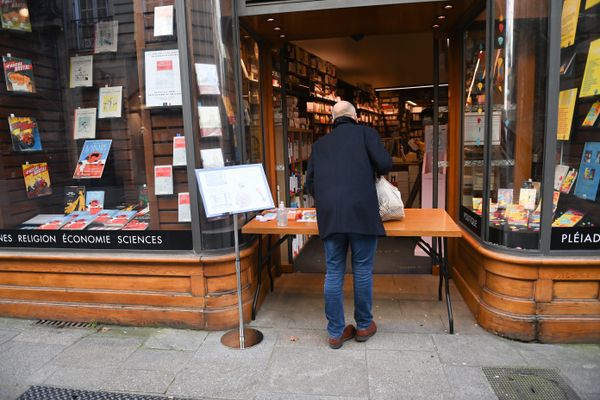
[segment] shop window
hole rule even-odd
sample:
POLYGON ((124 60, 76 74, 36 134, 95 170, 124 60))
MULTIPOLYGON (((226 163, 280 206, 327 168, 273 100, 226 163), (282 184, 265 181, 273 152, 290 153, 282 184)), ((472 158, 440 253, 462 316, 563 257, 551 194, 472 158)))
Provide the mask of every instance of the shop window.
POLYGON ((16 0, 2 3, 2 27, 0 34, 5 82, 0 89, 3 100, 0 106, 0 131, 4 132, 0 144, 0 229, 0 244, 4 247, 31 247, 148 250, 191 249, 190 211, 185 144, 181 147, 177 137, 183 138, 178 46, 171 2, 163 1, 161 10, 142 2, 77 0, 73 2, 56 2, 52 14, 61 21, 49 20, 46 0, 16 0))
POLYGON ((600 6, 597 2, 586 0, 565 0, 563 4, 561 29, 560 84, 557 132, 550 133, 556 135, 557 143, 554 171, 554 217, 552 225, 551 250, 574 250, 597 249, 600 241, 600 200, 598 191, 600 178, 600 89, 600 6))
POLYGON ((241 37, 240 53, 241 57, 242 81, 242 104, 245 133, 246 152, 245 157, 250 163, 262 162, 263 146, 263 136, 261 108, 261 98, 260 87, 261 83, 259 73, 259 46, 256 40, 250 36, 250 34, 242 28, 240 33, 241 37))

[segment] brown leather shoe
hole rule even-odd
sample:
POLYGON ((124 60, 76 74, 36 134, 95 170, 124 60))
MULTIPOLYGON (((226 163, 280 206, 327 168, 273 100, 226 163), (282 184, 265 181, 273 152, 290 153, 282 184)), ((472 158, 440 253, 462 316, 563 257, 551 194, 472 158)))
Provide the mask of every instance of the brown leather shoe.
POLYGON ((355 340, 359 342, 365 342, 377 332, 377 327, 374 321, 372 321, 369 326, 365 329, 360 329, 356 331, 356 333, 355 340))
POLYGON ((333 349, 337 349, 341 348, 344 342, 351 339, 355 337, 356 333, 356 328, 352 325, 347 325, 344 329, 342 336, 338 338, 333 338, 329 337, 328 341, 329 347, 333 349))

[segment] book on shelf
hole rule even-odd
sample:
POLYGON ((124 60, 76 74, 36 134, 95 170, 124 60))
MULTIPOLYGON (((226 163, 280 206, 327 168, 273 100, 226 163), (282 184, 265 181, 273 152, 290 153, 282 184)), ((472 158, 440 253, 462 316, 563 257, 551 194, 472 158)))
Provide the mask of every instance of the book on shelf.
POLYGON ((36 119, 32 117, 16 117, 12 115, 8 117, 8 122, 11 135, 12 150, 16 152, 23 152, 42 151, 42 145, 40 137, 39 130, 36 119))
POLYGON ((73 217, 60 229, 62 230, 83 230, 89 226, 95 219, 97 216, 86 211, 76 212, 70 215, 73 217))
POLYGON ((64 215, 62 214, 39 214, 35 216, 23 222, 22 221, 22 225, 42 225, 47 223, 53 220, 59 219, 64 217, 64 215))
POLYGON ((43 230, 57 230, 61 228, 61 227, 71 220, 72 216, 70 215, 67 215, 63 216, 55 216, 57 217, 51 219, 47 222, 39 226, 38 229, 43 230))
POLYGON ((172 166, 183 166, 187 165, 186 152, 186 146, 185 137, 178 134, 173 138, 173 157, 172 155, 173 162, 172 166))
POLYGON ((191 222, 191 213, 190 200, 190 196, 189 192, 178 193, 178 222, 191 222))
POLYGON ((578 197, 587 200, 595 201, 600 181, 600 142, 586 142, 584 148, 578 174, 578 178, 575 187, 574 194, 578 197))
POLYGON ((584 213, 580 211, 572 209, 569 209, 561 215, 557 218, 556 218, 552 224, 552 227, 573 227, 584 217, 584 213))
POLYGON ((96 224, 103 224, 105 223, 113 217, 119 212, 119 210, 113 209, 101 209, 96 215, 96 217, 93 222, 96 224))
POLYGON ((36 87, 34 78, 32 61, 27 58, 13 57, 9 54, 2 56, 7 91, 16 92, 36 93, 36 87))
POLYGON ((76 108, 74 114, 74 120, 73 135, 74 139, 94 139, 96 136, 96 108, 76 108))
POLYGON ((569 194, 568 193, 572 190, 571 189, 576 180, 578 174, 576 169, 570 169, 561 184, 560 188, 560 192, 569 194))
POLYGON ((163 165, 161 166, 155 166, 154 169, 155 191, 155 195, 173 195, 173 171, 171 165, 163 165))
POLYGON ((86 209, 90 214, 97 215, 104 207, 105 191, 87 191, 85 199, 86 209))
POLYGON ((74 56, 70 58, 70 81, 69 88, 84 87, 93 87, 93 56, 89 55, 87 56, 74 56))
POLYGON ((220 110, 218 106, 203 106, 199 105, 198 107, 199 121, 200 133, 202 137, 222 136, 222 128, 220 110))
POLYGON ((600 115, 600 101, 597 101, 592 104, 585 118, 582 123, 582 127, 593 127, 595 124, 599 115, 600 115))
POLYGON ((132 210, 118 210, 114 215, 109 218, 104 222, 104 226, 111 227, 117 227, 121 228, 125 226, 131 219, 133 219, 137 212, 138 211, 132 210))
POLYGON ((48 165, 45 161, 41 163, 23 164, 22 168, 26 191, 27 197, 29 199, 43 196, 47 196, 52 194, 48 165))
POLYGON ((84 211, 86 207, 85 206, 86 190, 85 186, 64 186, 64 214, 67 215, 72 213, 76 211, 84 211))
POLYGON ((134 218, 123 227, 122 230, 128 231, 140 231, 145 230, 149 227, 149 223, 145 221, 135 218, 134 218))
POLYGON ((29 15, 28 5, 26 0, 4 0, 0 2, 1 24, 2 29, 13 30, 27 32, 32 32, 32 28, 29 15))
POLYGON ((97 22, 95 26, 94 45, 94 53, 111 52, 117 52, 118 42, 118 30, 119 20, 112 20, 110 21, 103 21, 97 22))
POLYGON ((216 95, 220 94, 219 78, 216 64, 210 64, 196 63, 195 66, 196 77, 199 94, 204 95, 216 95))

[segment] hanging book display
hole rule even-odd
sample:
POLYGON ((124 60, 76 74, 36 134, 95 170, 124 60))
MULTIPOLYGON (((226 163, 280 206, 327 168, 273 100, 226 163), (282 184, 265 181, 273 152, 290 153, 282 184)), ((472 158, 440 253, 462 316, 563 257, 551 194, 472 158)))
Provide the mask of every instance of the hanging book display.
POLYGON ((145 84, 146 106, 151 107, 174 106, 178 106, 182 105, 182 99, 181 82, 179 64, 179 53, 177 49, 147 51, 144 56, 145 62, 145 84))
POLYGON ((79 108, 75 110, 73 135, 74 139, 94 139, 96 135, 96 116, 97 108, 79 108))
POLYGON ((173 12, 174 8, 172 4, 167 6, 160 6, 154 7, 154 29, 153 33, 154 37, 165 36, 169 36, 173 35, 173 12))
POLYGON ((182 193, 178 193, 178 222, 191 222, 191 218, 190 197, 189 192, 184 192, 182 193))
POLYGON ((103 173, 112 142, 112 140, 85 140, 73 177, 75 179, 84 179, 101 178, 103 173))
POLYGON ((28 6, 26 0, 4 0, 0 2, 1 18, 1 25, 3 29, 30 32, 32 31, 29 14, 28 6))
POLYGON ((600 180, 600 142, 586 142, 583 152, 578 175, 579 177, 576 183, 574 193, 577 197, 588 200, 595 201, 600 180))
POLYGON ((217 168, 224 167, 224 163, 223 156, 221 148, 216 148, 212 149, 201 149, 200 151, 202 162, 203 168, 217 168))
POLYGON ((173 138, 173 166, 184 166, 187 164, 186 155, 186 146, 185 137, 181 136, 178 135, 173 138))
POLYGON ((195 66, 196 77, 199 93, 201 95, 216 95, 220 94, 219 81, 218 75, 217 68, 215 64, 208 64, 196 63, 195 66))
POLYGON ((3 56, 3 65, 7 90, 13 92, 18 92, 35 93, 36 90, 34 78, 32 60, 25 58, 13 57, 9 54, 3 56))
POLYGON ((8 121, 11 136, 12 146, 12 150, 16 152, 25 152, 38 151, 42 150, 42 143, 41 143, 39 131, 37 123, 35 119, 31 117, 21 117, 9 116, 8 121))
POLYGON ((202 137, 218 136, 222 136, 222 129, 221 122, 220 111, 218 106, 198 106, 199 122, 200 128, 200 132, 202 137))
POLYGON ((99 92, 98 111, 98 118, 120 118, 122 109, 122 86, 108 87, 109 86, 100 88, 99 92))
POLYGON ((118 23, 117 19, 112 21, 103 21, 96 23, 95 27, 94 46, 94 53, 113 52, 117 52, 118 38, 118 23))
POLYGON ((93 87, 93 56, 75 56, 70 58, 70 88, 81 87, 93 87))
POLYGON ((173 195, 173 174, 172 165, 167 166, 155 166, 154 174, 155 182, 155 195, 173 195))
POLYGON ((27 164, 22 165, 23 174, 27 196, 27 198, 33 198, 50 195, 52 192, 50 181, 48 166, 47 162, 27 164))

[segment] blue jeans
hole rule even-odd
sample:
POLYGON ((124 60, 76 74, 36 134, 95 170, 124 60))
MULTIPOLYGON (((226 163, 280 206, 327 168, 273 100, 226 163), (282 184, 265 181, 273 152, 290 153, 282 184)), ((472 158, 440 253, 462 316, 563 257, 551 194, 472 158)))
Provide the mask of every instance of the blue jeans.
POLYGON ((354 284, 354 317, 358 329, 366 329, 372 321, 372 291, 373 281, 372 276, 374 255, 377 245, 377 236, 371 235, 338 233, 330 236, 324 240, 326 263, 326 272, 324 288, 325 312, 328 322, 327 330, 330 337, 335 338, 341 337, 345 326, 344 311, 344 300, 343 289, 348 245, 351 249, 352 265, 354 284))

